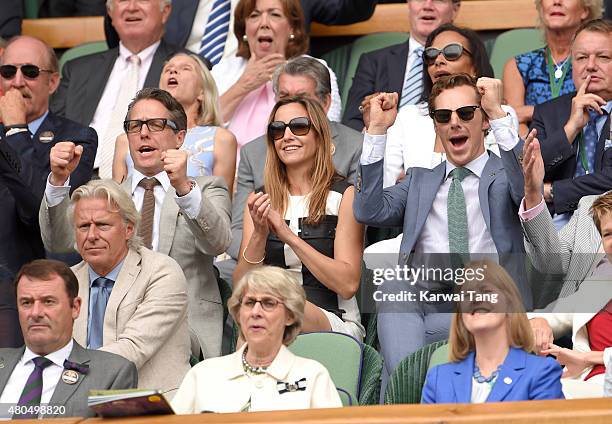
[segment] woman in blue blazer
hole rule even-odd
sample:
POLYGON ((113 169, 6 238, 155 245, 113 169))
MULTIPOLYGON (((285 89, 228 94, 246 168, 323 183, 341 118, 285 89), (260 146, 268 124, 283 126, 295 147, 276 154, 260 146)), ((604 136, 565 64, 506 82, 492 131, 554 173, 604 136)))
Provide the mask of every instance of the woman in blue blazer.
POLYGON ((463 293, 463 300, 453 318, 450 329, 449 352, 450 363, 436 366, 429 371, 422 394, 422 403, 474 403, 529 400, 536 399, 564 399, 560 380, 563 368, 552 358, 533 355, 535 341, 519 293, 512 279, 502 267, 490 260, 469 263, 467 268, 474 270, 475 277, 458 288, 458 293, 463 293))

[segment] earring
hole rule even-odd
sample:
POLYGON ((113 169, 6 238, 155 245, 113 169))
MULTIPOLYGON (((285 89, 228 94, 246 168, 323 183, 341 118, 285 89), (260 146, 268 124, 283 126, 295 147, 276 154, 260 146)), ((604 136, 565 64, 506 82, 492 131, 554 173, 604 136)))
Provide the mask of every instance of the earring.
POLYGON ((242 37, 243 42, 246 42, 244 43, 248 42, 247 36, 245 33, 242 37))
POLYGON ((292 41, 295 39, 295 35, 294 34, 290 34, 289 36, 289 40, 292 41))

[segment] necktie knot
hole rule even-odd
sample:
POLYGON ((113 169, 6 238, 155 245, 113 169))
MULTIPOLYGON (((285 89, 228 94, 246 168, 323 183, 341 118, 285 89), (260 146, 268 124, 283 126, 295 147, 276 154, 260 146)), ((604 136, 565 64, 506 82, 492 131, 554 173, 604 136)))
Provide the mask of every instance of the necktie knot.
POLYGON ((103 289, 106 288, 112 288, 114 284, 114 281, 110 279, 103 277, 97 277, 92 283, 92 287, 99 287, 103 289))
POLYGON ((33 362, 35 366, 35 368, 44 369, 48 366, 52 364, 52 361, 44 357, 39 356, 32 359, 33 362))
POLYGON ((131 55, 129 56, 128 56, 127 60, 130 65, 134 65, 139 66, 141 62, 140 57, 137 55, 131 55))
POLYGON ((469 169, 462 167, 457 167, 451 171, 449 175, 453 180, 457 180, 461 183, 467 176, 471 174, 471 172, 469 169))
POLYGON ((155 186, 159 185, 160 184, 158 180, 157 179, 153 177, 149 178, 145 177, 140 181, 138 185, 146 190, 153 190, 155 186))
POLYGON ((424 51, 424 48, 420 46, 413 51, 413 55, 420 60, 422 60, 422 56, 424 51))

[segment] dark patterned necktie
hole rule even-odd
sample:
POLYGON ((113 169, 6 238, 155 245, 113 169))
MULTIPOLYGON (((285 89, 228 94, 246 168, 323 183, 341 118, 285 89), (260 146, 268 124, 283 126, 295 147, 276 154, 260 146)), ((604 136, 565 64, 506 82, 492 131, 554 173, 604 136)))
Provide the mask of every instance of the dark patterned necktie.
MULTIPOLYGON (((43 385, 43 370, 48 366, 52 364, 52 361, 44 357, 36 357, 32 359, 35 367, 34 369, 28 378, 18 402, 17 406, 36 406, 40 405, 43 385)), ((33 410, 23 414, 17 414, 13 416, 13 419, 35 419, 38 417, 38 413, 33 411, 33 410)))
POLYGON ((155 209, 154 187, 160 184, 156 178, 143 178, 138 185, 144 188, 145 191, 143 201, 141 212, 141 224, 138 233, 142 237, 144 245, 148 248, 152 250, 152 236, 154 219, 155 209))

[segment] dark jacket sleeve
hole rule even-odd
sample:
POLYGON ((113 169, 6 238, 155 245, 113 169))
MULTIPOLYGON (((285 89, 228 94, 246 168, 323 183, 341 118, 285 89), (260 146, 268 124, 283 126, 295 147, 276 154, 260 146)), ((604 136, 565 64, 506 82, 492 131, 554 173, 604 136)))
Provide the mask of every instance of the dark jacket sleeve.
POLYGON ((328 25, 343 25, 350 24, 366 20, 370 18, 374 12, 377 2, 376 0, 301 0, 305 15, 309 14, 304 18, 308 26, 310 22, 316 22, 328 25))
POLYGON ((375 63, 370 59, 371 55, 367 53, 361 55, 352 83, 348 96, 342 123, 360 132, 364 129, 364 122, 359 107, 364 97, 375 92, 375 73, 376 75, 375 63))
POLYGON ((83 146, 83 152, 79 164, 70 177, 71 192, 80 186, 87 183, 91 179, 95 157, 97 151, 98 141, 98 137, 96 131, 90 127, 81 127, 81 128, 71 141, 72 141, 76 144, 83 146))

